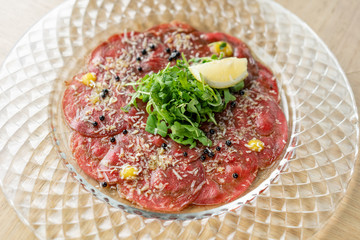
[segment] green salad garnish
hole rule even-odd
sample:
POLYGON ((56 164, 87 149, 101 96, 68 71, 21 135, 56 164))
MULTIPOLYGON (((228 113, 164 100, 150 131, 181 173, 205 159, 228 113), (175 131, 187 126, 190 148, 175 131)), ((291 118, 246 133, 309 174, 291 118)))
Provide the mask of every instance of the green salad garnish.
MULTIPOLYGON (((187 61, 183 55, 182 60, 177 60, 177 64, 171 67, 169 63, 165 69, 164 69, 155 74, 147 75, 137 82, 132 84, 136 91, 132 96, 130 102, 124 109, 126 112, 132 106, 137 107, 136 99, 139 99, 147 103, 146 110, 149 114, 146 125, 146 131, 153 134, 158 134, 164 137, 168 136, 175 141, 181 144, 188 145, 192 148, 196 146, 197 141, 206 146, 211 146, 212 142, 200 128, 201 123, 206 122, 212 122, 216 124, 214 113, 223 111, 229 102, 235 100, 235 96, 231 92, 229 88, 223 89, 215 89, 203 82, 196 80, 189 70, 189 63, 194 63, 199 64, 219 59, 217 56, 202 58, 194 58, 187 61)), ((242 82, 232 88, 237 91, 244 87, 244 83, 242 82)))

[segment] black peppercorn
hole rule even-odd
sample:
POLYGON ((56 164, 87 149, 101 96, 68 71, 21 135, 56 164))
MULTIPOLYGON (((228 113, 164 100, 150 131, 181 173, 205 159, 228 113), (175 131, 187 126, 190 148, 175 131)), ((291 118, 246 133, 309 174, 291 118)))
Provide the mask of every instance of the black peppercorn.
POLYGON ((177 52, 175 49, 171 54, 169 58, 167 59, 170 61, 174 60, 180 56, 180 52, 177 52))
POLYGON ((214 129, 210 129, 209 133, 210 131, 210 134, 215 134, 215 130, 214 129))
POLYGON ((122 131, 123 134, 127 134, 128 132, 126 129, 122 131))
POLYGON ((143 49, 141 53, 144 55, 148 54, 147 53, 146 49, 143 49))
POLYGON ((111 137, 110 140, 110 142, 114 143, 116 141, 115 137, 111 137))
POLYGON ((230 105, 232 108, 236 107, 236 102, 234 101, 233 102, 232 101, 230 105))
POLYGON ((224 143, 228 146, 232 146, 230 145, 232 144, 230 140, 228 140, 224 143))
POLYGON ((141 57, 137 57, 136 59, 137 61, 141 61, 141 57))
POLYGON ((103 182, 101 183, 101 187, 107 188, 106 187, 108 186, 107 182, 103 182))
POLYGON ((238 178, 238 174, 237 173, 233 173, 233 178, 236 178, 234 179, 238 178))
POLYGON ((203 155, 200 157, 201 161, 205 161, 206 160, 206 156, 204 155, 203 155))
POLYGON ((167 47, 166 52, 170 54, 171 53, 171 49, 169 47, 168 49, 167 47))
POLYGON ((138 67, 137 70, 140 72, 143 70, 142 67, 138 67))
POLYGON ((95 120, 92 124, 94 127, 98 126, 98 124, 95 120))
POLYGON ((167 144, 166 143, 162 143, 161 147, 165 149, 167 146, 167 144))
POLYGON ((210 151, 208 154, 209 158, 210 156, 211 158, 215 156, 215 153, 210 151))
POLYGON ((109 92, 108 89, 103 89, 100 95, 101 95, 102 99, 103 97, 104 99, 109 92))
POLYGON ((187 152, 183 152, 183 156, 186 157, 188 156, 188 153, 187 152))
POLYGON ((105 116, 102 115, 99 117, 100 121, 104 121, 105 120, 105 116))
POLYGON ((219 147, 218 145, 216 148, 217 151, 220 151, 221 149, 220 145, 219 147))
POLYGON ((115 75, 115 80, 118 81, 120 81, 120 77, 117 75, 116 77, 115 75))
POLYGON ((243 91, 242 89, 239 93, 240 95, 244 95, 245 93, 244 89, 243 91))
POLYGON ((203 153, 206 154, 210 153, 209 152, 209 150, 208 149, 204 149, 203 153))
POLYGON ((153 44, 151 44, 150 47, 150 49, 154 50, 156 46, 153 44))

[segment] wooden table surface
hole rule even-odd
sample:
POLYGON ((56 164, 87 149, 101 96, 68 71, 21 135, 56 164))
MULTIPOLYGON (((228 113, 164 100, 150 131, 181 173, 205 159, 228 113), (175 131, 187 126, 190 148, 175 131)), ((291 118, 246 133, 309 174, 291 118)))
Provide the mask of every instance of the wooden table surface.
MULTIPOLYGON (((294 13, 307 23, 324 41, 335 55, 349 80, 355 95, 357 106, 360 106, 360 0, 275 0, 294 13)), ((4 0, 0 0, 0 44, 0 63, 2 63, 18 39, 35 23, 44 15, 63 2, 60 0, 53 0, 49 1, 39 0, 20 0, 14 1, 4 0)), ((360 239, 360 167, 358 160, 353 177, 345 197, 334 214, 324 228, 315 235, 313 239, 360 239)), ((0 239, 35 239, 35 236, 29 228, 21 222, 15 212, 6 200, 2 192, 0 192, 0 239)))

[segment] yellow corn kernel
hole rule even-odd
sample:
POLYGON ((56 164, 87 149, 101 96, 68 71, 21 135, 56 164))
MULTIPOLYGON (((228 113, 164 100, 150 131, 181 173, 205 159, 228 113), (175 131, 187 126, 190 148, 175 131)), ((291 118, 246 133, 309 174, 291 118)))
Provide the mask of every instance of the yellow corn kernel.
POLYGON ((88 73, 84 75, 83 75, 81 79, 81 82, 86 85, 89 86, 93 87, 96 84, 94 84, 97 78, 95 74, 93 73, 88 73))
POLYGON ((121 170, 119 174, 122 179, 135 179, 137 176, 139 172, 137 168, 129 165, 124 167, 121 170))
POLYGON ((228 43, 223 41, 219 41, 217 42, 216 42, 209 44, 210 50, 215 54, 220 55, 222 52, 224 55, 224 57, 229 57, 233 56, 233 51, 232 46, 228 43))
POLYGON ((253 151, 259 152, 263 150, 264 146, 264 143, 260 140, 253 138, 255 139, 250 140, 246 146, 248 148, 253 151))

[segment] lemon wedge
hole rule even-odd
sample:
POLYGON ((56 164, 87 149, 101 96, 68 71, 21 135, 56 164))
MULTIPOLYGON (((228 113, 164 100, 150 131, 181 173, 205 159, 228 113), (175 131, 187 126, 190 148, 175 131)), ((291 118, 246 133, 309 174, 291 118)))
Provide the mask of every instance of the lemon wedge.
POLYGON ((215 88, 227 88, 232 87, 244 80, 248 76, 247 65, 247 58, 242 58, 231 57, 219 60, 215 60, 211 62, 195 65, 190 66, 189 69, 192 74, 198 81, 207 83, 210 87, 215 88))

